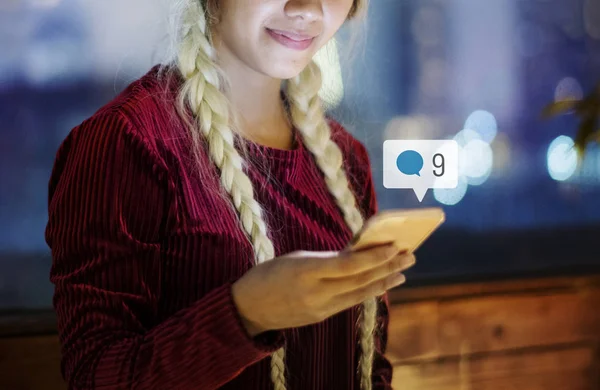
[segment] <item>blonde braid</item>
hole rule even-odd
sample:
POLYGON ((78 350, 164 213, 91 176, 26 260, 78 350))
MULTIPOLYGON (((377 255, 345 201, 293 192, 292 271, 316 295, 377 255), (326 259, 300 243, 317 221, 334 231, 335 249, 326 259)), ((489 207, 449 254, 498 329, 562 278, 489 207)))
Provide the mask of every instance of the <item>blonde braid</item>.
MULTIPOLYGON (((274 246, 267 234, 267 228, 262 216, 262 208, 255 199, 252 183, 242 168, 243 161, 234 145, 234 135, 229 124, 229 103, 223 92, 224 79, 215 61, 215 50, 210 41, 207 31, 207 19, 203 8, 199 1, 191 1, 184 18, 181 45, 178 56, 178 67, 185 80, 180 96, 180 105, 187 103, 194 113, 200 129, 208 144, 210 157, 219 169, 221 183, 231 197, 238 213, 244 230, 250 238, 254 249, 257 263, 261 263, 274 258, 274 246)), ((280 348, 271 357, 271 378, 277 390, 286 390, 285 371, 285 348, 280 348)), ((197 146, 199 135, 193 133, 193 139, 197 146)))
MULTIPOLYGON (((337 204, 342 211, 346 222, 354 234, 358 233, 363 225, 364 220, 357 207, 355 197, 350 189, 347 177, 343 168, 343 156, 341 150, 331 137, 331 131, 325 119, 321 100, 318 94, 322 84, 321 71, 314 60, 300 75, 288 81, 288 97, 291 103, 291 113, 293 122, 302 135, 304 142, 313 155, 318 166, 324 174, 326 183, 330 191, 334 196, 337 204)), ((359 364, 361 375, 361 389, 366 390, 372 390, 372 375, 375 347, 373 334, 375 329, 377 316, 377 303, 376 298, 366 300, 362 305, 361 322, 361 337, 360 342, 362 353, 359 364)))

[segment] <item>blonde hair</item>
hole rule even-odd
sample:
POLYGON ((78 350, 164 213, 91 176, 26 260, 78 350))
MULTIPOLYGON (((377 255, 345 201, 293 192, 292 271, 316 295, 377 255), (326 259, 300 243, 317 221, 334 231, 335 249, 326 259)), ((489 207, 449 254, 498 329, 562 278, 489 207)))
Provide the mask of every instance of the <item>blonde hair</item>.
MULTIPOLYGON (((261 205, 255 200, 252 182, 243 170, 244 160, 235 148, 232 112, 225 94, 227 84, 225 76, 217 65, 215 49, 211 42, 209 25, 215 20, 215 12, 212 12, 217 0, 175 0, 180 13, 181 23, 177 33, 176 66, 185 80, 179 95, 178 110, 184 114, 188 106, 194 117, 194 121, 188 122, 196 154, 200 152, 203 139, 207 145, 209 156, 220 172, 220 181, 238 215, 241 226, 252 244, 256 264, 272 260, 275 255, 274 246, 269 236, 261 205)), ((326 183, 353 234, 358 233, 364 222, 363 217, 358 208, 343 167, 343 154, 331 137, 331 131, 325 117, 319 93, 322 83, 321 72, 314 60, 296 77, 287 81, 286 95, 290 103, 290 113, 293 124, 324 175, 326 183)), ((377 298, 372 298, 362 303, 362 310, 359 317, 361 333, 360 344, 362 355, 359 362, 362 390, 371 390, 373 362, 375 350, 374 336, 377 314, 377 298)), ((285 346, 271 355, 271 378, 276 390, 286 390, 285 365, 285 346)), ((355 0, 349 15, 353 17, 366 8, 366 0, 355 0)))

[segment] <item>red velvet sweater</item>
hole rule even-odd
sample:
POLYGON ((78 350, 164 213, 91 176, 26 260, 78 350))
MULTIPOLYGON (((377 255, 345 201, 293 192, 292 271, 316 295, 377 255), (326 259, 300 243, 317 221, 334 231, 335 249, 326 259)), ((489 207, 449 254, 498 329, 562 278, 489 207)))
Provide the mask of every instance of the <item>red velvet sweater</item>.
MULTIPOLYGON (((58 150, 49 185, 49 219, 45 235, 53 257, 51 280, 55 286, 54 302, 62 351, 62 372, 71 389, 271 389, 269 355, 285 344, 289 390, 359 390, 357 306, 314 325, 267 332, 252 338, 244 330, 231 296, 231 285, 252 267, 252 248, 224 200, 211 190, 218 187, 217 172, 203 151, 200 171, 192 165, 187 130, 175 112, 174 97, 179 78, 168 84, 157 77, 156 67, 71 131, 58 150)), ((242 141, 250 147, 247 171, 254 185, 257 200, 262 204, 277 256, 296 250, 326 251, 343 249, 352 237, 309 151, 296 135, 293 150, 275 149, 236 138, 237 148, 242 141)), ((362 212, 367 218, 378 210, 366 148, 336 122, 331 121, 333 138, 345 155, 345 166, 362 212)), ((387 294, 381 304, 373 381, 375 389, 391 389, 392 366, 384 357, 387 335, 387 294)))

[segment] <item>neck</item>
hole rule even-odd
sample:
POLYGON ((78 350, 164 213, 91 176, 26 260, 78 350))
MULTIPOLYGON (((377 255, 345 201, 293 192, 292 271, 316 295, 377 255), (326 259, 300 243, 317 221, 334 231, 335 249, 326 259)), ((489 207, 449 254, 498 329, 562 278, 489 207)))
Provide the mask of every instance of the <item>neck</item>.
POLYGON ((291 126, 288 122, 286 110, 280 94, 281 80, 270 77, 255 71, 237 59, 226 48, 217 46, 219 54, 219 63, 228 78, 229 86, 227 96, 231 103, 236 115, 237 131, 253 141, 268 146, 284 149, 289 149, 292 145, 292 135, 291 126))

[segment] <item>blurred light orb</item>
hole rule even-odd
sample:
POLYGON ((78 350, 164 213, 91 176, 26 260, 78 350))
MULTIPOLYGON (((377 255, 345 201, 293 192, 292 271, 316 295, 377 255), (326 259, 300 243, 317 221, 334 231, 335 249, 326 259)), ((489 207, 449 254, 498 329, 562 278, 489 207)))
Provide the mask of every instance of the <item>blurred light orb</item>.
POLYGON ((470 129, 476 131, 480 135, 482 140, 488 143, 491 143, 495 137, 497 133, 497 123, 496 119, 493 114, 487 111, 483 110, 477 110, 470 114, 465 123, 463 129, 470 129))
POLYGON ((476 177, 466 176, 465 178, 468 184, 472 186, 478 186, 483 184, 487 181, 491 174, 492 170, 493 169, 488 169, 483 175, 476 177))
POLYGON ((555 101, 570 100, 580 100, 583 96, 583 90, 581 85, 575 78, 571 77, 564 77, 558 84, 555 90, 555 95, 554 97, 555 101))
POLYGON ((555 180, 560 181, 568 180, 575 172, 577 167, 577 155, 574 146, 574 140, 567 136, 561 135, 554 139, 549 145, 547 153, 547 166, 550 177, 555 180))
POLYGON ((42 85, 58 79, 65 83, 70 73, 66 71, 71 67, 70 59, 76 57, 79 53, 79 49, 77 45, 69 39, 63 38, 58 38, 48 42, 36 42, 30 45, 24 57, 24 70, 29 82, 35 85, 42 85))
POLYGON ((489 144, 481 140, 476 139, 471 141, 466 145, 459 149, 459 175, 464 176, 470 185, 481 185, 487 180, 491 173, 493 165, 493 152, 489 144))
POLYGON ((433 188, 433 194, 436 201, 442 204, 450 206, 458 204, 462 200, 466 194, 468 188, 468 184, 465 178, 459 177, 458 183, 457 187, 448 189, 446 188, 433 188))
POLYGON ((453 138, 457 143, 458 143, 459 147, 463 147, 473 140, 480 140, 482 139, 480 135, 475 131, 471 129, 467 128, 465 128, 456 134, 453 138))

